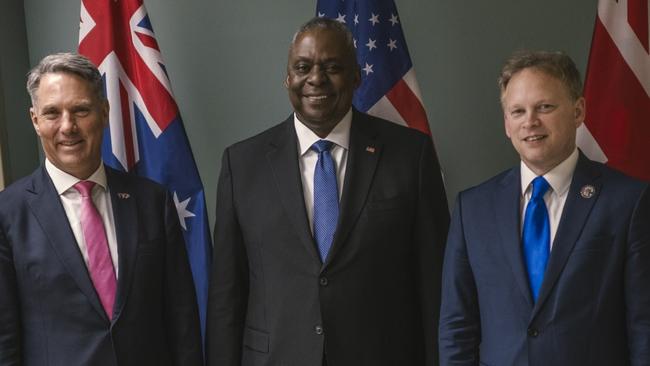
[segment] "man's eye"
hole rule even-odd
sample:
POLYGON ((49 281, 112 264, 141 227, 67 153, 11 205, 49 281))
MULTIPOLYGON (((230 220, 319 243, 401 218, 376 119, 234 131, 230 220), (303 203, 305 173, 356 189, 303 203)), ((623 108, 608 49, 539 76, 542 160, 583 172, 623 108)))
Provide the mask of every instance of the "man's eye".
POLYGON ((337 73, 341 72, 342 68, 340 65, 336 64, 325 65, 325 69, 327 73, 337 73))
POLYGON ((538 110, 542 112, 546 112, 550 111, 554 109, 554 105, 550 104, 541 104, 538 108, 538 110))
POLYGON ((522 109, 515 109, 510 112, 511 116, 515 117, 522 116, 520 115, 524 114, 524 110, 522 109))
POLYGON ((306 64, 298 64, 294 66, 294 70, 299 73, 305 73, 309 72, 310 67, 306 64))
POLYGON ((85 117, 89 115, 90 111, 89 109, 79 109, 74 112, 75 116, 80 117, 85 117))
POLYGON ((47 111, 43 113, 42 112, 42 117, 48 120, 53 120, 58 118, 59 117, 59 113, 55 111, 47 111))

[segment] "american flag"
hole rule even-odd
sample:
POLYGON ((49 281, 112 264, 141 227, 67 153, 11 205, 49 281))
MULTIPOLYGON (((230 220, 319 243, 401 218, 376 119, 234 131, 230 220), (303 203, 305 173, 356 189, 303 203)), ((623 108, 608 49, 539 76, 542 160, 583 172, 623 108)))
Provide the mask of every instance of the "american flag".
POLYGON ((79 39, 79 52, 89 58, 98 68, 104 79, 105 91, 110 104, 109 125, 105 131, 102 152, 103 161, 113 168, 147 177, 164 185, 172 193, 183 231, 195 285, 203 334, 205 334, 205 320, 207 307, 208 275, 211 256, 211 240, 203 188, 193 156, 171 88, 170 83, 153 30, 150 20, 142 0, 82 0, 79 39))
POLYGON ((348 27, 353 35, 362 77, 362 84, 356 92, 353 101, 354 106, 359 110, 430 134, 426 113, 422 104, 419 88, 402 29, 397 9, 393 0, 318 0, 317 5, 317 16, 335 19, 348 27))
POLYGON ((650 47, 649 24, 649 0, 600 0, 598 4, 598 15, 596 21, 589 60, 584 93, 587 102, 585 123, 579 128, 577 140, 578 145, 590 158, 603 162, 632 176, 645 180, 650 182, 650 150, 648 146, 650 139, 650 47))

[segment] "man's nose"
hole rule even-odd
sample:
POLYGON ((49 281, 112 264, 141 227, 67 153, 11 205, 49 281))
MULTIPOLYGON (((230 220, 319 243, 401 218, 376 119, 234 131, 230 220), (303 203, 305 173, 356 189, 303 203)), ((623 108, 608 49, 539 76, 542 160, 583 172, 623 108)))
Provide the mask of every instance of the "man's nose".
POLYGON ((524 127, 535 127, 540 125, 539 113, 535 110, 534 109, 526 113, 524 124, 524 127))
POLYGON ((315 85, 319 85, 327 81, 327 76, 323 68, 317 65, 315 65, 310 71, 309 75, 308 76, 308 82, 311 84, 315 85))
POLYGON ((71 133, 75 131, 76 131, 77 125, 76 120, 74 114, 67 111, 62 112, 61 121, 61 126, 60 128, 62 132, 67 133, 71 133))

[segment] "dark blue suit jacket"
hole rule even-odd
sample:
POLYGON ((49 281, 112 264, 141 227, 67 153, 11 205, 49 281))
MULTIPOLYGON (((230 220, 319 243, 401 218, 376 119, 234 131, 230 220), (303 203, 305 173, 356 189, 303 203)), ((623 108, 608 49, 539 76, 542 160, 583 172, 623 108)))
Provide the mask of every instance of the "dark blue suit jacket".
POLYGON ((517 167, 460 194, 456 203, 447 244, 443 275, 443 293, 439 334, 441 365, 551 365, 555 366, 598 365, 650 365, 650 194, 648 184, 633 180, 601 164, 590 161, 581 154, 573 178, 552 249, 538 301, 533 303, 525 271, 520 241, 520 171, 517 167), (587 199, 579 193, 587 184, 596 188, 593 196, 587 199))
POLYGON ((198 315, 190 270, 176 210, 165 189, 151 181, 106 168, 107 178, 115 222, 119 257, 119 276, 113 320, 109 320, 100 303, 55 188, 45 169, 41 167, 30 176, 22 179, 0 193, 0 365, 49 366, 91 365, 95 366, 200 365, 202 357, 198 315))

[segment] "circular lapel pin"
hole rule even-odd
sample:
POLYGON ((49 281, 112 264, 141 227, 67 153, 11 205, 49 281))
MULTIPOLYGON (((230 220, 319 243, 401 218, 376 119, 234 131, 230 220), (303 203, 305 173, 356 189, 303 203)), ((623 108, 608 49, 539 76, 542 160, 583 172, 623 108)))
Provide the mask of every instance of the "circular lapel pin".
POLYGON ((590 198, 595 194, 596 190, 594 186, 590 185, 586 185, 581 188, 580 193, 581 197, 585 198, 586 199, 590 198))

